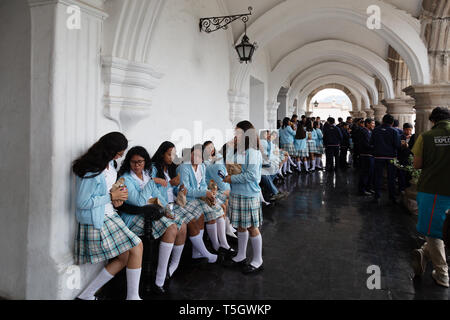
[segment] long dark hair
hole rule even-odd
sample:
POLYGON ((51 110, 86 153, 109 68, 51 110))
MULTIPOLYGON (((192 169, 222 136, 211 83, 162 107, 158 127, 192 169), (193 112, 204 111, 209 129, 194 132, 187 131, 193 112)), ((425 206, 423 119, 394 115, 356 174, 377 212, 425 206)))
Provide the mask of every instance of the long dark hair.
POLYGON ((118 177, 120 177, 127 173, 131 172, 131 167, 130 162, 132 158, 136 155, 140 156, 140 157, 144 158, 145 162, 144 171, 147 171, 150 175, 151 171, 151 165, 152 167, 151 159, 149 154, 145 148, 140 146, 136 146, 136 147, 131 148, 127 153, 124 161, 118 173, 118 177))
POLYGON ((306 124, 306 131, 308 132, 312 132, 313 128, 312 124, 312 120, 311 119, 307 119, 306 124))
POLYGON ((302 140, 306 138, 306 133, 304 127, 302 123, 299 123, 298 127, 297 125, 297 129, 295 139, 298 140, 302 140))
MULTIPOLYGON (((253 136, 251 141, 250 136, 246 134, 245 137, 245 151, 246 151, 251 147, 257 150, 260 150, 260 141, 259 136, 251 122, 247 121, 242 121, 236 125, 237 128, 243 130, 245 134, 248 130, 253 130, 254 138, 253 136), (256 146, 251 145, 252 141, 256 141, 256 146)), ((236 142, 235 141, 234 150, 235 155, 238 151, 238 147, 236 142)))
MULTIPOLYGON (((164 161, 164 156, 167 151, 172 148, 176 148, 174 144, 168 141, 162 143, 154 155, 152 159, 154 165, 157 171, 156 175, 157 177, 158 178, 165 179, 164 168, 166 165, 164 161)), ((172 179, 176 177, 177 175, 176 171, 177 167, 177 166, 173 161, 172 164, 168 166, 168 173, 170 178, 172 179)))
POLYGON ((128 147, 128 141, 122 133, 118 132, 113 132, 104 136, 97 142, 82 156, 73 162, 73 166, 72 169, 75 175, 83 179, 87 173, 94 173, 87 178, 93 178, 99 176, 106 168, 111 160, 113 160, 119 152, 126 150, 128 147))
POLYGON ((320 129, 320 126, 319 121, 315 121, 313 125, 313 128, 316 129, 320 129))
MULTIPOLYGON (((205 149, 210 145, 214 143, 211 141, 207 141, 203 144, 202 148, 203 156, 203 160, 207 160, 209 159, 205 159, 205 149)), ((207 155, 208 157, 210 156, 215 157, 216 155, 216 150, 214 149, 213 153, 211 155, 207 155)))
POLYGON ((286 117, 283 119, 282 128, 283 129, 284 129, 289 126, 290 118, 286 117))

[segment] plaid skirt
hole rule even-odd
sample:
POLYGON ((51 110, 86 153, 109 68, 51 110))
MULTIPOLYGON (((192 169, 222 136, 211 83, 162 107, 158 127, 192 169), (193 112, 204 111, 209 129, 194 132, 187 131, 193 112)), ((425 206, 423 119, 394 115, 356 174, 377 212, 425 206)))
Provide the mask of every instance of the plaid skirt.
POLYGON ((318 150, 316 144, 314 140, 307 140, 308 150, 310 154, 317 154, 318 152, 318 150))
POLYGON ((307 148, 303 149, 297 149, 296 151, 296 155, 297 157, 301 157, 304 158, 309 157, 309 149, 307 144, 307 148))
POLYGON ((296 152, 296 151, 295 147, 293 143, 289 143, 291 144, 284 144, 280 145, 280 148, 285 151, 291 156, 295 156, 296 152))
MULTIPOLYGON (((152 221, 152 235, 154 239, 158 239, 163 236, 166 231, 171 225, 175 224, 179 231, 184 221, 184 215, 182 211, 183 208, 176 206, 173 207, 172 214, 176 217, 173 220, 166 217, 165 216, 158 220, 152 221)), ((142 215, 136 215, 131 221, 129 228, 132 232, 139 236, 144 236, 144 228, 145 220, 142 215)))
POLYGON ((209 222, 217 219, 223 216, 224 216, 224 212, 220 204, 216 203, 216 205, 212 207, 211 207, 204 201, 200 200, 202 207, 203 213, 205 218, 205 222, 209 222))
POLYGON ((202 216, 203 212, 203 208, 202 204, 200 200, 194 199, 196 200, 188 200, 186 205, 182 208, 184 223, 187 224, 193 221, 193 220, 197 220, 202 216))
POLYGON ((96 229, 91 225, 80 224, 79 223, 75 241, 75 263, 78 265, 90 263, 91 264, 95 264, 112 259, 126 252, 140 244, 141 242, 140 238, 127 228, 125 224, 119 215, 116 213, 110 216, 105 216, 104 223, 101 230, 96 229))
POLYGON ((259 228, 262 224, 263 220, 261 202, 260 197, 247 197, 240 195, 234 194, 230 194, 230 198, 229 205, 228 214, 231 223, 234 228, 242 228, 247 229, 251 227, 255 227, 259 228))
POLYGON ((324 150, 323 144, 317 144, 316 142, 316 150, 317 150, 316 154, 323 154, 325 153, 324 150))

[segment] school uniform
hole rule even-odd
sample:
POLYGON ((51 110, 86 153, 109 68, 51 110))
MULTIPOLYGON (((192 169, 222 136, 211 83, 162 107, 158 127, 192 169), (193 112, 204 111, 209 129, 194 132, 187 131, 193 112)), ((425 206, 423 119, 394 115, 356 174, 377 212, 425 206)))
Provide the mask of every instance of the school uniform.
POLYGON ((316 143, 317 138, 317 134, 314 130, 310 132, 307 132, 307 141, 308 149, 310 154, 317 154, 318 152, 318 151, 316 143), (308 139, 308 135, 311 134, 311 139, 308 139))
POLYGON ((221 204, 225 203, 228 197, 224 192, 230 191, 231 188, 229 184, 223 182, 223 178, 219 176, 219 170, 226 176, 228 175, 225 164, 222 158, 218 158, 214 163, 210 161, 205 161, 206 169, 206 180, 209 184, 209 181, 214 180, 218 187, 218 191, 216 197, 216 198, 221 204))
POLYGON ((303 138, 305 139, 295 139, 294 144, 296 150, 296 154, 294 154, 298 157, 305 158, 309 157, 309 150, 307 142, 307 138, 303 138))
POLYGON ((194 216, 200 218, 202 213, 205 218, 205 222, 209 222, 217 219, 223 216, 224 214, 222 207, 217 202, 215 206, 211 207, 204 201, 200 200, 201 197, 205 197, 208 190, 208 187, 206 181, 206 167, 204 163, 198 165, 196 173, 191 163, 181 164, 177 169, 177 171, 180 175, 180 185, 184 185, 187 190, 187 204, 184 208, 187 212, 194 216))
MULTIPOLYGON (((168 204, 159 191, 149 172, 144 171, 142 181, 133 171, 126 173, 122 176, 125 180, 125 184, 128 190, 128 199, 126 203, 136 206, 144 206, 148 204, 148 200, 154 198, 158 198, 165 209, 168 204)), ((158 220, 152 222, 152 235, 154 239, 158 239, 163 236, 166 231, 171 225, 176 224, 178 231, 184 222, 184 215, 177 211, 172 210, 172 214, 176 219, 170 219, 164 216, 158 220)), ((144 233, 144 216, 140 215, 132 215, 125 213, 121 213, 121 216, 128 228, 138 235, 143 237, 144 233)))
POLYGON ((101 174, 93 178, 88 178, 95 175, 95 173, 87 173, 83 179, 77 177, 76 216, 78 223, 78 228, 75 241, 75 264, 95 264, 112 259, 128 251, 141 243, 140 238, 127 227, 124 222, 116 212, 112 204, 109 192, 117 179, 117 173, 114 167, 114 162, 111 161, 108 168, 104 170, 101 174))
POLYGON ((362 128, 360 133, 360 137, 359 141, 360 145, 360 168, 359 191, 362 195, 372 189, 373 184, 374 166, 374 160, 372 147, 370 143, 372 131, 366 128, 362 128))
POLYGON ((260 196, 261 189, 259 185, 261 181, 262 161, 261 151, 250 148, 243 154, 233 154, 227 155, 227 159, 233 159, 233 162, 240 163, 242 167, 242 171, 240 174, 231 176, 231 188, 229 206, 230 221, 234 228, 242 228, 247 229, 251 227, 261 227, 263 220, 260 196))
POLYGON ((317 134, 315 135, 316 151, 317 151, 316 154, 320 154, 320 155, 324 154, 323 139, 323 134, 321 129, 313 129, 313 133, 314 132, 317 134))
POLYGON ((296 152, 296 150, 294 146, 294 141, 296 134, 296 132, 289 126, 285 127, 287 128, 281 129, 279 130, 280 144, 280 148, 289 153, 290 156, 295 156, 296 152))
POLYGON ((337 170, 339 162, 339 153, 341 142, 342 144, 343 136, 340 128, 334 125, 330 125, 325 128, 323 133, 324 137, 324 144, 326 151, 326 166, 329 171, 333 169, 333 159, 334 161, 334 169, 337 170))

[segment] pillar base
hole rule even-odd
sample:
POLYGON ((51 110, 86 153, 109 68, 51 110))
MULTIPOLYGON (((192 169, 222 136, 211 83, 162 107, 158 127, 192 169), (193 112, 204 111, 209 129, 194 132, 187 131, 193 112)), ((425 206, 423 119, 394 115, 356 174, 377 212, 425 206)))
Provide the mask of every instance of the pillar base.
POLYGON ((383 105, 376 105, 374 106, 373 107, 374 113, 374 117, 375 121, 382 122, 383 117, 385 116, 387 112, 387 108, 383 105))
POLYGON ((437 107, 442 107, 449 108, 450 104, 450 83, 442 83, 444 84, 422 85, 411 86, 403 90, 406 94, 415 98, 416 122, 416 133, 420 134, 431 129, 432 124, 429 120, 432 110, 437 107))

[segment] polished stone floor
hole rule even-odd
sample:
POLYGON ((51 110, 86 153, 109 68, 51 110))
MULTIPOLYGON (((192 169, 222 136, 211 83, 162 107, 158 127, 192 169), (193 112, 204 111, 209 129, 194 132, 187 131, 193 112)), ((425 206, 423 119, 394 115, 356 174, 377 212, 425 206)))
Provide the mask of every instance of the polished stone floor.
MULTIPOLYGON (((318 172, 308 175, 291 175, 280 188, 292 193, 288 199, 264 209, 264 224, 262 228, 263 244, 264 271, 255 275, 245 276, 241 272, 218 265, 209 265, 197 267, 184 263, 174 276, 169 285, 170 294, 163 299, 202 300, 248 300, 347 299, 449 299, 449 290, 436 286, 432 280, 430 264, 424 277, 413 279, 410 264, 410 252, 422 244, 423 240, 415 230, 416 219, 400 206, 389 203, 386 196, 379 205, 373 205, 370 198, 356 195, 357 172, 350 168, 345 172, 332 173, 318 172), (368 273, 369 266, 378 266, 381 273, 381 289, 368 290, 367 283, 372 273, 368 273)), ((251 246, 249 241, 248 253, 251 257, 251 246)))

